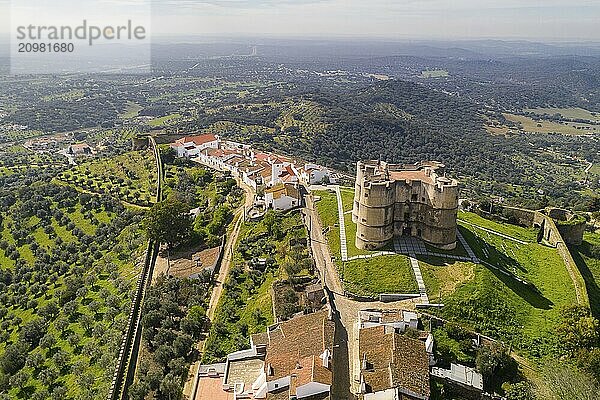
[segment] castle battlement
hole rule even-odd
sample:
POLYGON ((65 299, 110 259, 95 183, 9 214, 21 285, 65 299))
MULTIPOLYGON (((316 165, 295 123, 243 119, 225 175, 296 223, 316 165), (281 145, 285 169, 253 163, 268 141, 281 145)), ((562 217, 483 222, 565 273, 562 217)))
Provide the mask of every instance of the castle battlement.
POLYGON ((370 160, 372 161, 358 161, 352 217, 357 226, 356 246, 360 249, 375 249, 383 247, 395 236, 416 236, 439 248, 452 249, 456 246, 456 216, 458 208, 458 181, 446 177, 444 164, 434 161, 403 165, 370 160))

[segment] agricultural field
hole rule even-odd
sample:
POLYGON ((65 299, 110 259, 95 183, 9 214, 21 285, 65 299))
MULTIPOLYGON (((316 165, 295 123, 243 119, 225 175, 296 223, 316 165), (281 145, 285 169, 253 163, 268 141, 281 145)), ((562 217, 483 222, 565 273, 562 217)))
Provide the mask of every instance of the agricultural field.
POLYGON ((508 120, 518 124, 521 126, 523 131, 533 133, 554 133, 570 135, 580 135, 600 132, 600 125, 594 125, 576 122, 555 122, 541 119, 537 121, 527 116, 504 113, 504 117, 508 120))
POLYGON ((106 159, 91 160, 76 166, 60 174, 57 179, 61 182, 68 184, 87 192, 99 194, 109 194, 118 197, 125 202, 144 207, 150 206, 155 200, 156 184, 156 165, 152 152, 148 150, 134 152, 130 152, 106 159))
POLYGON ((269 211, 260 222, 244 222, 241 229, 234 253, 232 266, 224 286, 224 291, 219 304, 206 342, 203 362, 207 363, 223 360, 228 353, 249 347, 248 337, 252 334, 262 332, 274 321, 271 293, 272 284, 278 280, 287 280, 297 277, 310 277, 312 273, 312 262, 309 257, 307 248, 296 244, 299 238, 306 238, 306 232, 299 213, 279 215, 269 211), (256 267, 258 260, 264 260, 265 267, 256 267))
POLYGON ((121 115, 120 113, 120 117, 124 119, 129 119, 134 118, 138 116, 140 111, 144 108, 139 105, 139 104, 130 101, 127 103, 127 107, 125 110, 121 115))
POLYGON ((176 113, 172 114, 171 114, 161 117, 152 119, 147 123, 152 127, 158 127, 168 125, 174 123, 182 117, 180 114, 176 113))
POLYGON ((14 189, 11 182, 1 185, 0 220, 0 282, 2 302, 0 309, 0 391, 15 399, 75 398, 106 399, 111 381, 124 327, 126 323, 134 281, 138 272, 137 261, 144 256, 145 242, 139 226, 141 216, 125 209, 117 199, 81 193, 72 188, 34 179, 29 186, 14 189))
POLYGON ((420 77, 423 78, 436 78, 447 77, 449 76, 449 72, 445 70, 441 69, 435 69, 433 70, 426 70, 422 71, 420 77))
POLYGON ((576 107, 566 108, 554 108, 550 107, 546 108, 540 108, 534 108, 524 109, 524 111, 533 113, 541 116, 546 115, 552 116, 558 113, 562 118, 573 119, 578 119, 590 121, 595 122, 600 122, 600 114, 591 112, 585 109, 576 107))

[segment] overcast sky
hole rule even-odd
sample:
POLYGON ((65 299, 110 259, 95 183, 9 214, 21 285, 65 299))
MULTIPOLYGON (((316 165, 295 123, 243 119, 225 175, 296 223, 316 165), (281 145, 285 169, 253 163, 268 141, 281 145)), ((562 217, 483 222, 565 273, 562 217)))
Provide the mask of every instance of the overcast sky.
MULTIPOLYGON (((94 4, 102 6, 96 9, 95 14, 117 12, 123 17, 125 11, 135 19, 136 9, 142 9, 144 2, 153 1, 152 14, 152 31, 154 35, 244 35, 305 36, 360 36, 394 38, 516 38, 542 40, 571 40, 575 39, 600 40, 600 0, 391 0, 120 0, 95 0, 94 4)), ((56 14, 64 16, 72 12, 71 0, 36 1, 51 6, 56 14)), ((0 0, 0 15, 6 15, 8 0, 0 0)), ((4 34, 10 29, 6 19, 0 26, 4 34)), ((24 0, 13 0, 17 5, 24 0)), ((48 9, 44 8, 43 14, 48 14, 48 9)))

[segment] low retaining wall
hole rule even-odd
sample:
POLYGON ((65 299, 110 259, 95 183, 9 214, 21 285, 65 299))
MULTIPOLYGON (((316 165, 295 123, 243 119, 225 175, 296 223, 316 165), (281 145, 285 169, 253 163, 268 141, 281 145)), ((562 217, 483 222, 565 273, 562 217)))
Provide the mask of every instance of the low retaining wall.
POLYGON ((421 297, 421 295, 417 293, 416 294, 412 293, 408 293, 404 294, 400 293, 385 293, 379 295, 379 301, 384 302, 391 302, 404 300, 409 299, 417 298, 421 297))

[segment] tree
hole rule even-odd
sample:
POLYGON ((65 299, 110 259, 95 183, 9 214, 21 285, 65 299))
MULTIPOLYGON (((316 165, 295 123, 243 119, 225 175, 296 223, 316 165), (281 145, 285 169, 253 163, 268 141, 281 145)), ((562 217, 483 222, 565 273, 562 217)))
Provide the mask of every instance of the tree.
POLYGON ((26 357, 28 350, 28 346, 20 341, 8 346, 7 346, 4 352, 0 358, 0 367, 4 373, 12 375, 21 369, 25 365, 26 357))
POLYGON ((176 400, 180 398, 181 386, 181 379, 169 372, 164 378, 160 384, 160 391, 164 397, 169 400, 176 400))
POLYGON ((29 354, 26 361, 26 366, 33 368, 37 370, 38 369, 43 365, 44 361, 44 356, 39 352, 35 352, 29 354))
POLYGON ((174 197, 170 197, 169 199, 155 204, 148 212, 143 224, 150 239, 160 243, 166 243, 170 248, 185 241, 189 237, 192 230, 192 222, 185 204, 174 197))
POLYGON ((11 387, 18 387, 19 389, 23 389, 23 388, 29 379, 29 374, 25 371, 27 370, 20 370, 11 377, 9 381, 11 387))
POLYGON ((56 302, 55 301, 51 301, 46 304, 40 308, 39 313, 42 316, 48 320, 52 320, 53 319, 58 315, 59 311, 60 311, 56 302))
POLYGON ((63 317, 56 319, 54 323, 55 328, 61 333, 61 337, 65 332, 69 325, 69 321, 65 318, 61 318, 63 317))
POLYGON ((505 396, 507 400, 535 400, 535 397, 531 383, 526 381, 522 381, 509 385, 506 391, 505 396))
POLYGON ((514 378, 518 371, 516 363, 509 355, 505 348, 500 343, 493 343, 482 346, 479 350, 476 357, 476 365, 479 372, 483 375, 484 379, 488 386, 496 387, 506 381, 509 381, 514 378))
POLYGON ((149 386, 146 382, 140 381, 136 381, 129 387, 128 392, 130 400, 144 400, 149 392, 150 390, 149 386))
POLYGON ((600 324, 598 320, 592 316, 589 308, 582 306, 571 306, 564 309, 562 313, 562 320, 556 329, 559 337, 564 348, 568 353, 572 354, 580 349, 590 349, 597 346, 600 342, 600 324))
POLYGON ((48 333, 44 335, 40 341, 40 345, 41 347, 49 350, 56 344, 56 340, 52 334, 48 333))
POLYGON ((40 340, 44 335, 47 328, 47 324, 44 318, 38 318, 30 321, 24 325, 21 332, 21 336, 23 340, 31 345, 37 346, 40 340))
POLYGON ((185 318, 181 321, 180 325, 182 330, 186 333, 191 336, 195 339, 199 338, 201 333, 206 329, 207 322, 206 312, 202 306, 195 305, 190 308, 185 318))

